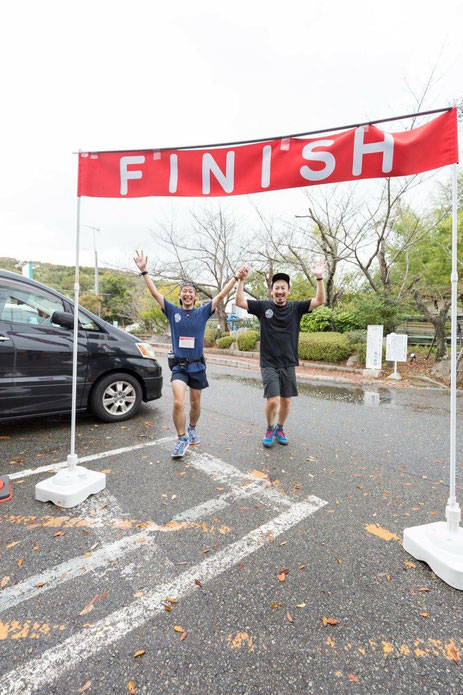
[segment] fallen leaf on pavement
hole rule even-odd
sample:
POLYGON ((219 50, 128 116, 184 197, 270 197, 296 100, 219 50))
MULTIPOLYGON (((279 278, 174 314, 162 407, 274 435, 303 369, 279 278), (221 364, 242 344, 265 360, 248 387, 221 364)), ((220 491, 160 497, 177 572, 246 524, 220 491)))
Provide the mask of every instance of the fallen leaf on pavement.
POLYGON ((324 615, 321 620, 324 626, 331 625, 336 625, 340 622, 336 619, 332 618, 326 618, 324 615))
POLYGON ((59 531, 55 533, 54 532, 53 537, 57 537, 60 536, 65 535, 65 532, 63 531, 59 531))
POLYGON ((18 559, 17 562, 17 566, 20 567, 23 565, 24 560, 22 559, 18 559))
POLYGON ((405 560, 404 565, 408 567, 415 568, 416 566, 416 564, 410 561, 406 561, 405 560))
POLYGON ((139 592, 138 592, 134 594, 133 593, 133 598, 139 598, 143 596, 145 592, 141 591, 139 592))
POLYGON ((186 631, 180 626, 176 625, 174 626, 173 627, 174 631, 182 633, 186 631))
POLYGON ((1 588, 5 587, 8 582, 10 578, 9 576, 4 576, 0 582, 0 588, 1 588))
POLYGON ((428 616, 430 615, 426 612, 422 612, 421 614, 420 612, 420 616, 424 618, 430 617, 428 616))
POLYGON ((78 693, 83 693, 89 689, 91 685, 92 681, 90 680, 89 680, 79 689, 78 693))
POLYGON ((423 592, 429 592, 430 590, 430 589, 426 587, 421 587, 423 588, 419 588, 418 591, 423 592))
POLYGON ((305 565, 301 565, 297 568, 300 570, 301 570, 305 569, 305 565))
POLYGON ((277 603, 272 603, 270 604, 272 608, 278 608, 282 606, 281 602, 275 602, 277 603))
POLYGON ((11 548, 20 543, 22 542, 20 541, 13 541, 6 545, 5 548, 7 549, 11 548))
POLYGON ((349 675, 348 673, 348 679, 353 682, 358 683, 359 681, 359 677, 354 674, 350 673, 349 675))
POLYGON ((127 685, 128 685, 128 689, 131 694, 132 695, 134 695, 136 691, 134 682, 133 681, 129 681, 127 685))
POLYGON ((134 655, 134 658, 137 658, 145 654, 145 650, 141 649, 140 649, 136 651, 134 655))
POLYGON ((448 649, 450 655, 453 661, 457 662, 461 661, 461 658, 458 651, 457 650, 454 645, 450 645, 448 649))
POLYGON ((184 640, 187 636, 187 632, 185 631, 181 634, 180 639, 180 641, 184 640))
POLYGON ((299 603, 301 604, 296 604, 296 607, 301 608, 305 607, 306 605, 306 603, 299 603))
POLYGON ((81 616, 86 614, 90 612, 94 609, 94 604, 98 601, 103 600, 107 595, 106 591, 104 593, 100 595, 96 595, 89 603, 79 614, 81 616))
POLYGON ((195 578, 194 583, 200 587, 202 587, 203 586, 201 582, 197 579, 196 580, 195 578))
POLYGON ((292 616, 288 611, 286 615, 288 620, 291 623, 293 623, 293 618, 292 616))
POLYGON ((167 604, 163 604, 166 611, 170 612, 172 610, 172 606, 167 604))

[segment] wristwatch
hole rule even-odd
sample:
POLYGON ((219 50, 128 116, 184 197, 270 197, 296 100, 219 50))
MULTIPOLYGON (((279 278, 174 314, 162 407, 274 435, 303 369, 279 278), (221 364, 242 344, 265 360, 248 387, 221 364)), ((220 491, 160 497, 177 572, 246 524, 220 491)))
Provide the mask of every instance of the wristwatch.
POLYGON ((144 271, 139 273, 140 276, 144 276, 148 274, 148 271, 144 271))

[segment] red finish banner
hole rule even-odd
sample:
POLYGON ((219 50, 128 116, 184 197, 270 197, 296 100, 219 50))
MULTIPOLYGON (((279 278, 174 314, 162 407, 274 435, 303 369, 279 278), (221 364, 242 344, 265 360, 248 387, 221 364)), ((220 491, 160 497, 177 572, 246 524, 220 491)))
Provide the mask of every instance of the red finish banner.
POLYGON ((388 133, 372 125, 358 127, 336 134, 324 134, 312 139, 292 138, 270 140, 252 144, 208 149, 185 149, 79 153, 78 196, 124 198, 154 196, 220 196, 235 195, 369 178, 408 176, 458 162, 457 113, 455 107, 418 128, 398 133, 388 133))

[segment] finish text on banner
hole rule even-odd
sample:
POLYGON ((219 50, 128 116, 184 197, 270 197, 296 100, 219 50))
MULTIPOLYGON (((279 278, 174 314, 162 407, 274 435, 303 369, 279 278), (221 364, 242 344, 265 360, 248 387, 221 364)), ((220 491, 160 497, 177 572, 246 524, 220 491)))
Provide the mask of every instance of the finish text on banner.
POLYGON ((404 176, 415 174, 458 162, 457 125, 457 109, 452 109, 423 126, 403 132, 391 133, 383 131, 373 125, 361 126, 339 133, 309 139, 289 138, 265 141, 248 145, 206 149, 141 150, 121 152, 91 152, 79 154, 78 196, 95 197, 200 196, 225 196, 369 178, 404 176))

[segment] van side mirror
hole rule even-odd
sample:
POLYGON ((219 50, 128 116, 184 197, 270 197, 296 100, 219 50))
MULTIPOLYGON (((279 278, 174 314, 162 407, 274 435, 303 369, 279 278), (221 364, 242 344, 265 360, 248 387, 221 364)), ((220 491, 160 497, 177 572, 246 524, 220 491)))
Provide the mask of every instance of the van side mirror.
POLYGON ((73 329, 74 325, 74 314, 67 312, 55 311, 51 317, 51 322, 64 328, 73 329))

